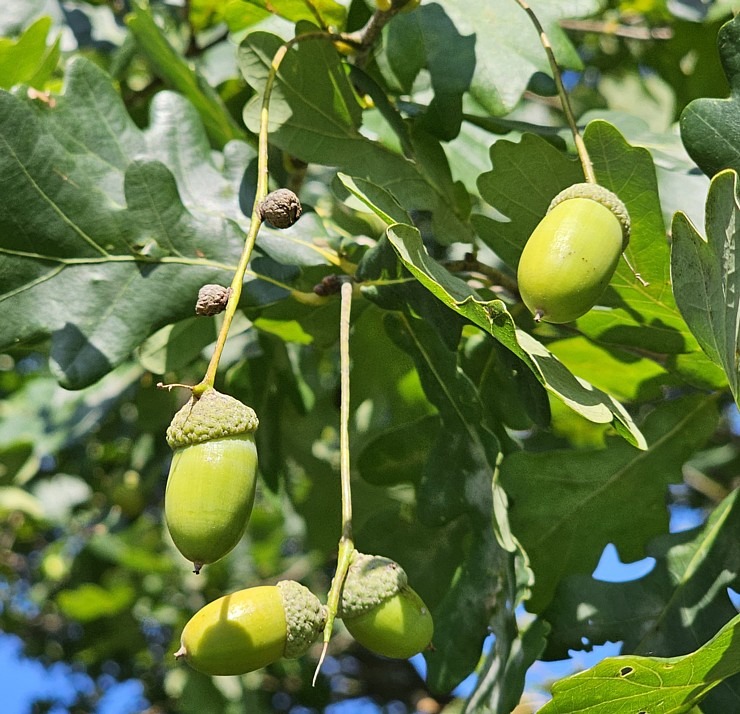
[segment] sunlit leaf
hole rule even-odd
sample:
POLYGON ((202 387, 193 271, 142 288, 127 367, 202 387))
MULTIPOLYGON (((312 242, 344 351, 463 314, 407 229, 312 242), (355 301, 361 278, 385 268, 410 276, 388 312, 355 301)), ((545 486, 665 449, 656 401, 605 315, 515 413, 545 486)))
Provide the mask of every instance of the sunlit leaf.
POLYGON ((135 590, 130 585, 120 584, 104 587, 94 583, 84 583, 76 588, 63 590, 57 595, 57 603, 64 614, 72 619, 82 622, 89 622, 101 618, 115 615, 127 609, 132 603, 136 596, 135 590))
POLYGON ((738 357, 740 346, 740 335, 738 331, 738 317, 740 313, 740 274, 738 267, 740 252, 735 241, 740 231, 740 206, 737 195, 737 174, 732 169, 719 174, 712 180, 706 206, 706 240, 683 213, 677 213, 674 219, 671 269, 676 300, 687 323, 706 354, 724 370, 736 401, 740 398, 740 377, 738 357))
POLYGON ((553 700, 540 710, 542 714, 570 714, 575 711, 591 714, 611 714, 620 708, 648 714, 686 714, 723 680, 740 672, 740 614, 711 640, 696 651, 681 657, 666 658, 625 656, 607 658, 591 669, 555 683, 553 687, 553 700))
POLYGON ((25 83, 37 89, 42 89, 56 67, 60 54, 60 44, 59 37, 47 47, 47 37, 52 24, 51 17, 41 17, 28 27, 18 40, 0 39, 0 88, 9 89, 18 83, 25 83))

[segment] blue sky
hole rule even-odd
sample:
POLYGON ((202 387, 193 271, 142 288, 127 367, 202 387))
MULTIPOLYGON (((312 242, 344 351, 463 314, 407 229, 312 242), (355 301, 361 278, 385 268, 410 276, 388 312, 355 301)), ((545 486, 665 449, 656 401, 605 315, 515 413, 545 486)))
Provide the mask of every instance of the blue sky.
MULTIPOLYGON (((54 700, 58 704, 51 709, 49 714, 66 714, 70 705, 74 703, 79 693, 88 693, 94 691, 94 683, 87 675, 75 671, 68 665, 61 663, 46 667, 42 663, 22 656, 22 642, 17 636, 2 634, 0 638, 0 690, 2 694, 2 714, 30 714, 32 702, 39 699, 54 700)), ((97 684, 105 691, 96 714, 136 714, 147 707, 142 695, 143 689, 138 681, 118 683, 112 678, 103 676, 97 684)))

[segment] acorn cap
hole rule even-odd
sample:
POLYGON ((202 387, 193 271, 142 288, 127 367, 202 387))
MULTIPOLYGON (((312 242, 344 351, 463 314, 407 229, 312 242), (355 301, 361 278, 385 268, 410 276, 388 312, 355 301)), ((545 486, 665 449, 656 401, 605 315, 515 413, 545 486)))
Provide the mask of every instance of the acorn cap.
POLYGON ((620 222, 622 228, 623 242, 623 250, 626 249, 630 237, 631 221, 629 213, 625 205, 617 195, 604 187, 594 183, 579 183, 569 186, 554 197, 549 206, 548 213, 554 209, 557 205, 569 199, 578 198, 584 198, 596 201, 610 210, 620 222))
POLYGON ((394 561, 386 557, 363 554, 356 551, 346 577, 337 616, 343 619, 350 619, 358 616, 372 609, 389 599, 408 586, 408 578, 402 567, 394 561))
POLYGON ((253 409, 234 398, 209 388, 198 397, 194 393, 191 398, 174 416, 166 433, 167 442, 173 450, 187 446, 226 437, 256 431, 259 421, 253 409))
POLYGON ((326 620, 326 609, 312 592, 298 582, 290 580, 277 582, 281 597, 285 614, 287 634, 284 655, 288 659, 296 658, 302 656, 323 630, 326 620))

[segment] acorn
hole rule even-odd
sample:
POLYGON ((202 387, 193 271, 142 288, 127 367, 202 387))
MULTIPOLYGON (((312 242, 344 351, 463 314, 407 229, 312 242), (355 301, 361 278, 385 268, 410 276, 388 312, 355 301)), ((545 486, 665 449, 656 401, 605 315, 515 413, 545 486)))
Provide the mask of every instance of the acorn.
POLYGON ((419 595, 408 584, 407 575, 398 563, 385 557, 362 554, 355 552, 344 583, 338 614, 355 640, 374 653, 392 658, 406 659, 429 647, 433 636, 433 622, 430 612, 419 595))
POLYGON ((291 659, 302 656, 323 630, 326 619, 326 609, 308 589, 294 581, 286 580, 271 586, 260 586, 241 590, 208 603, 193 616, 183 629, 180 649, 174 654, 177 659, 184 659, 192 668, 209 675, 240 675, 263 667, 283 657, 291 659))
POLYGON ((620 256, 627 246, 630 234, 630 217, 624 203, 612 192, 596 184, 580 183, 569 187, 557 195, 551 203, 547 213, 528 239, 520 258, 517 276, 519 291, 524 302, 537 322, 541 320, 553 323, 569 322, 585 314, 597 303, 615 272, 620 256))
POLYGON ((257 454, 254 435, 258 422, 255 412, 235 398, 209 388, 199 396, 194 395, 175 415, 167 431, 167 442, 174 451, 165 493, 165 516, 169 531, 176 546, 183 556, 192 562, 196 573, 206 564, 215 562, 232 550, 244 534, 252 509, 256 488, 257 454))

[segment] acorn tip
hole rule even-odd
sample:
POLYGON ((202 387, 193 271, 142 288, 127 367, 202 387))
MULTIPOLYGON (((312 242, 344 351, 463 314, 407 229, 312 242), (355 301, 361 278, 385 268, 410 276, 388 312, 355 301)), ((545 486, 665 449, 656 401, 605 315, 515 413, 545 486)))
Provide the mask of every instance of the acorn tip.
POLYGON ((179 659, 184 657, 188 654, 185 647, 182 643, 181 646, 179 650, 174 653, 174 657, 179 660, 179 659))
POLYGON ((537 309, 534 313, 533 317, 535 322, 540 323, 544 316, 544 311, 541 309, 537 309))

